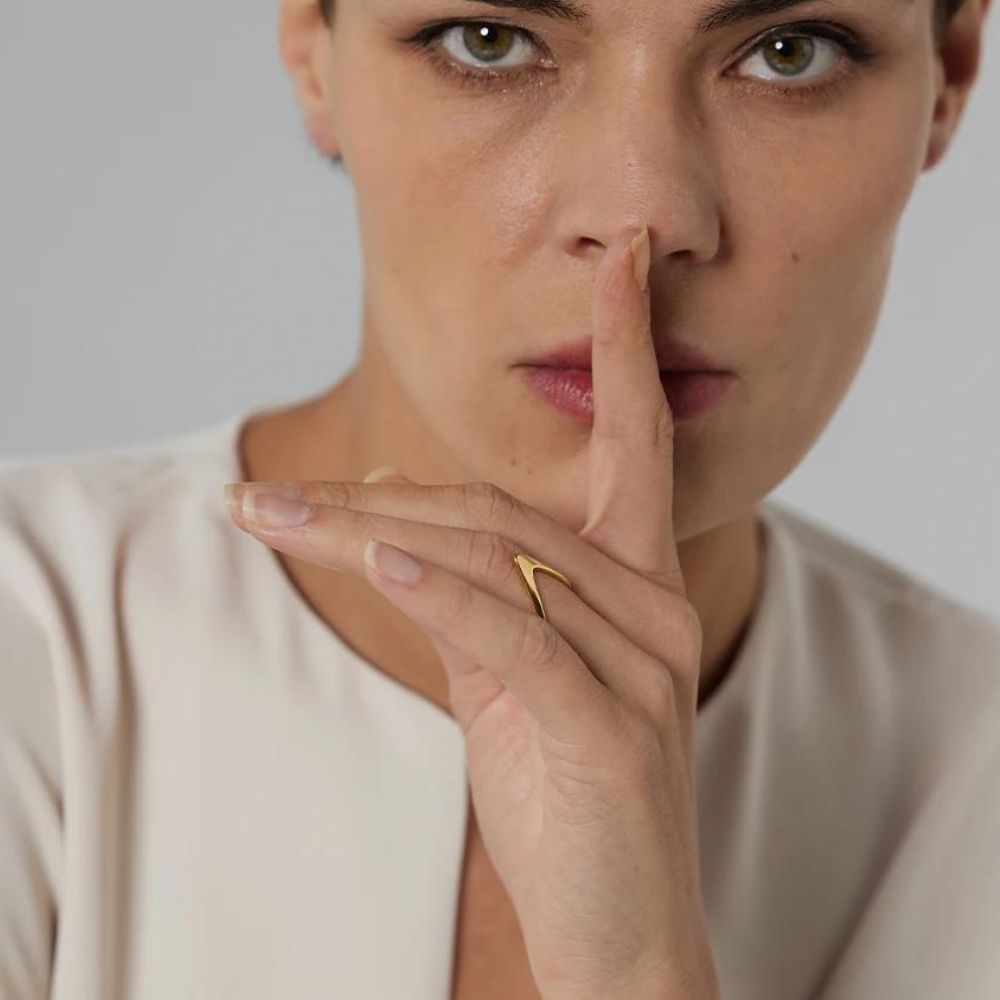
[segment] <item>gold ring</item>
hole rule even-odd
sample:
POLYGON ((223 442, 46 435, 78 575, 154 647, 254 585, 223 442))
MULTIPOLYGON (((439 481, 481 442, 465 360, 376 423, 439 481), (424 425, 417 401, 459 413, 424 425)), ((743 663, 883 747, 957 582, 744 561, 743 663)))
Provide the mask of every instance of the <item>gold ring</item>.
POLYGON ((522 553, 515 553, 514 561, 535 608, 536 613, 545 620, 546 616, 540 593, 534 580, 535 571, 545 573, 557 579, 571 590, 575 588, 566 576, 552 568, 522 553))

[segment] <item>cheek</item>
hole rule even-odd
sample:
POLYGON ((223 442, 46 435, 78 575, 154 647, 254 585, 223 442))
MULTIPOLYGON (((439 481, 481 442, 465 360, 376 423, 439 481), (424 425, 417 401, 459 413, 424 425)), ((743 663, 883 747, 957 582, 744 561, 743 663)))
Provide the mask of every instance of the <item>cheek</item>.
MULTIPOLYGON (((537 273, 527 272, 522 257, 538 245, 539 237, 524 230, 535 223, 538 187, 525 170, 499 160, 485 162, 481 150, 470 141, 448 143, 447 136, 417 135, 395 127, 399 109, 389 98, 380 117, 381 102, 370 94, 350 110, 365 119, 350 123, 352 176, 365 276, 368 334, 379 341, 386 363, 421 417, 457 458, 485 461, 510 450, 512 429, 503 422, 509 411, 509 355, 523 346, 525 317, 551 315, 552 309, 539 311, 537 273)), ((540 173, 528 160, 525 167, 540 173)))
POLYGON ((443 289, 457 289, 462 273, 479 275, 483 287, 509 270, 536 240, 546 189, 552 183, 543 136, 526 129, 524 97, 484 95, 481 99, 437 79, 419 54, 389 53, 386 39, 355 38, 341 49, 331 89, 338 126, 349 149, 360 229, 371 264, 388 269, 418 297, 443 289))
POLYGON ((755 240, 775 259, 782 258, 828 272, 832 279, 846 260, 864 261, 883 253, 891 240, 920 171, 928 130, 927 114, 919 96, 905 89, 906 80, 883 84, 884 92, 856 100, 839 112, 785 120, 779 136, 765 119, 756 137, 726 159, 733 169, 728 184, 738 192, 738 235, 749 244, 755 240))
POLYGON ((425 151, 388 133, 366 147, 354 173, 360 228, 377 260, 394 271, 399 279, 410 282, 417 294, 442 287, 458 290, 462 274, 475 274, 483 287, 509 274, 545 243, 544 216, 550 204, 544 157, 508 149, 486 158, 473 143, 455 143, 448 152, 442 144, 425 151), (430 285, 427 278, 444 276, 452 280, 430 285))
POLYGON ((489 357, 503 358, 523 340, 525 316, 540 315, 530 296, 537 291, 538 279, 526 276, 526 256, 539 242, 523 230, 530 222, 530 184, 506 183, 502 175, 467 166, 463 160, 416 161, 410 152, 394 159, 406 168, 391 173, 382 165, 394 157, 377 156, 357 166, 355 177, 362 258, 366 263, 366 298, 382 314, 376 327, 398 361, 426 370, 430 387, 475 374, 489 357), (430 368, 427 350, 436 352, 430 368))
MULTIPOLYGON (((525 316, 553 317, 552 305, 531 300, 539 294, 538 273, 531 266, 539 245, 545 244, 546 171, 541 154, 522 148, 503 148, 498 138, 487 147, 463 132, 460 102, 443 100, 456 114, 427 112, 432 95, 409 96, 370 88, 345 103, 342 128, 349 141, 362 258, 366 263, 366 294, 375 327, 398 374, 416 398, 433 394, 447 409, 480 412, 477 402, 502 360, 523 345, 525 316), (442 386, 459 386, 468 399, 445 396, 442 386)), ((488 113, 483 105, 477 113, 481 124, 488 113)))
POLYGON ((896 231, 921 169, 933 100, 916 65, 912 73, 895 73, 838 112, 803 118, 794 128, 788 119, 770 122, 761 117, 740 135, 742 156, 723 157, 734 169, 724 180, 732 257, 728 278, 719 278, 719 296, 730 310, 705 312, 705 329, 722 331, 745 365, 743 396, 719 422, 704 476, 692 484, 689 504, 697 510, 696 498, 728 491, 748 502, 767 493, 795 467, 812 446, 845 395, 870 343, 884 296, 896 231))
POLYGON ((855 374, 875 328, 885 291, 897 229, 921 169, 929 133, 931 96, 916 68, 913 74, 888 73, 838 110, 802 118, 796 129, 787 118, 781 133, 782 156, 774 156, 777 134, 766 122, 746 148, 739 175, 729 181, 739 192, 733 232, 737 255, 747 262, 744 274, 756 291, 752 300, 768 311, 752 324, 759 368, 782 380, 788 403, 801 409, 800 417, 813 410, 812 425, 825 420, 855 374))

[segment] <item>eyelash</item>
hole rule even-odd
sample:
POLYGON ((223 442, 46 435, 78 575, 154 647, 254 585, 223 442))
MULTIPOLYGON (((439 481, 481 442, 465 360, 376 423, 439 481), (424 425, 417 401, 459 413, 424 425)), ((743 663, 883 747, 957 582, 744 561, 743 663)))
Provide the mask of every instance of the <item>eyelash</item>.
MULTIPOLYGON (((773 40, 800 37, 817 37, 837 43, 849 61, 846 71, 837 72, 820 83, 787 86, 749 77, 748 89, 766 94, 776 93, 797 99, 817 96, 836 87, 856 70, 876 57, 877 53, 852 32, 833 23, 822 21, 802 21, 781 25, 768 30, 756 38, 738 60, 737 66, 773 40)), ((546 70, 526 69, 497 71, 479 70, 461 66, 440 52, 433 43, 449 29, 458 26, 508 27, 538 49, 545 48, 531 31, 504 22, 465 19, 447 21, 427 26, 403 42, 424 52, 436 69, 464 86, 486 89, 516 81, 524 76, 537 75, 546 70)))

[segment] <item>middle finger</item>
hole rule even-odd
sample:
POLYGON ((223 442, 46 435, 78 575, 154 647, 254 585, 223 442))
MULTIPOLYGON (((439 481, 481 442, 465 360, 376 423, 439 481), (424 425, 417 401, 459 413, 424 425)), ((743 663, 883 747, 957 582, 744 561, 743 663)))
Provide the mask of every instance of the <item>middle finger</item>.
MULTIPOLYGON (((492 532, 431 524, 316 503, 308 521, 301 526, 277 529, 263 527, 243 518, 239 504, 231 513, 238 524, 272 547, 321 567, 364 575, 364 550, 369 538, 376 537, 409 552, 425 563, 433 563, 470 581, 483 590, 513 606, 534 611, 513 560, 515 544, 492 532)), ((673 681, 665 665, 656 661, 589 605, 583 596, 544 574, 534 577, 551 622, 558 622, 558 631, 594 673, 632 712, 663 721, 672 698, 673 681)))
MULTIPOLYGON (((375 514, 434 525, 491 532, 510 540, 519 550, 566 575, 584 602, 649 656, 667 664, 678 682, 697 688, 699 663, 688 654, 693 632, 701 629, 692 607, 684 598, 618 562, 556 520, 489 482, 435 485, 401 482, 366 483, 306 481, 280 485, 299 491, 305 501, 361 513, 375 514)), ((544 574, 535 575, 544 600, 559 583, 544 574)), ((265 484, 238 484, 232 492, 238 507, 244 492, 265 484)))

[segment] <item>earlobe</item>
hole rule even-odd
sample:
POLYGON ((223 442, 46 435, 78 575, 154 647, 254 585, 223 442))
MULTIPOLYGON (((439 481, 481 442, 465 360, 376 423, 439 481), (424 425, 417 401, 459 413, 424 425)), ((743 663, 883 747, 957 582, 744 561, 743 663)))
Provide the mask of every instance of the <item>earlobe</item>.
POLYGON ((323 111, 306 113, 306 126, 313 143, 320 152, 330 159, 342 155, 328 116, 323 111))
POLYGON ((310 137, 317 149, 329 159, 341 154, 329 113, 325 84, 328 77, 326 73, 330 44, 330 30, 323 18, 317 0, 281 0, 278 30, 279 53, 293 84, 304 122, 310 137))

